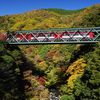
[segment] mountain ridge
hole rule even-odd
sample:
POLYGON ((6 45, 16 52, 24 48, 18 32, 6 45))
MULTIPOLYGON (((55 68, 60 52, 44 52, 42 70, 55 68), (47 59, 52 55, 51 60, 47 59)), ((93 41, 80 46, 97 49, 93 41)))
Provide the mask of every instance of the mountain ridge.
POLYGON ((42 9, 48 11, 52 11, 62 15, 68 15, 72 14, 85 10, 86 8, 75 10, 68 10, 57 8, 50 8, 46 9, 42 9))

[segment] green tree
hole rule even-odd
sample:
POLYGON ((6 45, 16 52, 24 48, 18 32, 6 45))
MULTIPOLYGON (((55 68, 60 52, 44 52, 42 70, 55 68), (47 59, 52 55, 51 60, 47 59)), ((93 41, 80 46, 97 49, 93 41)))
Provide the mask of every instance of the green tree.
POLYGON ((85 59, 87 59, 87 65, 85 69, 85 71, 81 79, 78 79, 77 81, 74 90, 75 88, 74 92, 75 91, 74 93, 77 99, 82 100, 87 100, 85 99, 90 100, 99 100, 100 98, 100 86, 99 88, 100 82, 100 66, 99 68, 100 60, 100 43, 97 43, 94 47, 94 51, 90 52, 89 52, 84 55, 85 59))

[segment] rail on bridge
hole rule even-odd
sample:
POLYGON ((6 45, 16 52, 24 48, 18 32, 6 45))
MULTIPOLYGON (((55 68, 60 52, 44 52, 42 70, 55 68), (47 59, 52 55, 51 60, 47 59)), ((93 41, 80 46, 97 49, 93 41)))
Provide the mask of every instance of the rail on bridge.
POLYGON ((58 43, 60 44, 75 43, 95 43, 100 41, 100 27, 90 27, 86 28, 74 28, 58 29, 52 29, 38 30, 34 30, 18 31, 12 31, 8 33, 8 34, 4 36, 5 43, 8 44, 54 44, 58 43))

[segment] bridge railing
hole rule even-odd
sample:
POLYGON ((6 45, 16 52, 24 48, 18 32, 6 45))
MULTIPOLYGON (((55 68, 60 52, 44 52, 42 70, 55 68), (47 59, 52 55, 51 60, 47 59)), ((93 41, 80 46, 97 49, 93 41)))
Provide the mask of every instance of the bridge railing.
POLYGON ((74 28, 58 29, 52 29, 38 30, 34 30, 18 31, 12 31, 7 34, 4 38, 5 42, 8 44, 47 44, 52 43, 50 44, 55 43, 95 43, 100 41, 100 27, 89 27, 87 28, 74 28))

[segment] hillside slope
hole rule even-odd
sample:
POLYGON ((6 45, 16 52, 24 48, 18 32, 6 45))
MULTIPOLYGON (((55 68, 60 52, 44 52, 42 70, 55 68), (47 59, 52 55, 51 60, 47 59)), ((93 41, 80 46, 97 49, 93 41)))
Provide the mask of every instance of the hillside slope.
POLYGON ((99 28, 100 24, 99 22, 100 18, 100 3, 99 5, 95 5, 82 10, 83 11, 79 11, 76 13, 74 13, 70 15, 63 15, 56 13, 52 11, 42 10, 44 9, 37 10, 33 10, 25 13, 12 15, 0 16, 0 33, 3 33, 7 31, 25 30, 44 29, 59 28, 64 28, 81 27, 93 27, 98 26, 99 28))

